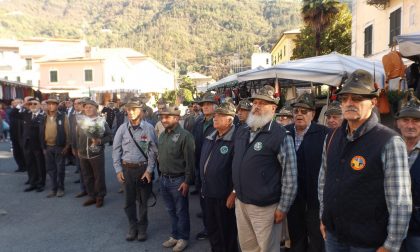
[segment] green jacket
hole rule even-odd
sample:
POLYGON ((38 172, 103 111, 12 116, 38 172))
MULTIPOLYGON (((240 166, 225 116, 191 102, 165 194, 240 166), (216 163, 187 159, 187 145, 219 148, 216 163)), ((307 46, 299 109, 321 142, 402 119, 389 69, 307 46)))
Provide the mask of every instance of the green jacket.
POLYGON ((188 131, 184 129, 178 124, 173 130, 169 132, 166 129, 160 136, 158 142, 158 150, 159 170, 164 174, 176 174, 185 173, 185 182, 188 184, 192 183, 193 174, 195 159, 194 153, 195 149, 194 139, 192 135, 188 131))

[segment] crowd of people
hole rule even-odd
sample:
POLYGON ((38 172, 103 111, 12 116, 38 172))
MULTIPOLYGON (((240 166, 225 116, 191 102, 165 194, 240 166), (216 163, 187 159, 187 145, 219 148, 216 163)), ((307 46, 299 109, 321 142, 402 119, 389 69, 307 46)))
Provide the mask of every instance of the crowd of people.
POLYGON ((187 115, 182 116, 179 107, 160 100, 155 114, 145 103, 144 97, 134 98, 118 109, 112 101, 101 111, 107 119, 101 134, 95 136, 83 129, 80 114, 96 123, 101 119, 97 103, 89 99, 77 99, 72 103, 66 103, 67 109, 60 111, 58 99, 47 99, 43 108, 39 100, 31 97, 13 100, 10 124, 13 152, 19 171, 27 170, 29 179, 26 191, 44 191, 47 173, 51 183, 47 197, 64 197, 64 162, 71 153, 80 173, 80 192, 76 197, 88 196, 83 206, 95 205, 102 208, 106 196, 104 150, 106 144, 112 145, 113 166, 124 193, 124 210, 128 220, 127 241, 147 241, 148 201, 153 193, 153 182, 157 181, 171 224, 168 239, 161 245, 174 251, 184 251, 190 240, 189 195, 199 195, 203 230, 196 234, 196 240, 209 240, 212 251, 234 252, 239 251, 279 251, 282 243, 292 252, 375 251, 420 251, 420 144, 420 103, 413 95, 396 115, 396 123, 399 133, 381 124, 375 112, 379 94, 371 74, 363 70, 357 70, 351 74, 337 94, 337 101, 331 103, 322 114, 325 118, 325 126, 315 122, 316 109, 315 96, 304 92, 290 107, 276 108, 279 101, 272 86, 266 85, 253 95, 235 105, 228 99, 220 104, 211 92, 190 104, 187 115))

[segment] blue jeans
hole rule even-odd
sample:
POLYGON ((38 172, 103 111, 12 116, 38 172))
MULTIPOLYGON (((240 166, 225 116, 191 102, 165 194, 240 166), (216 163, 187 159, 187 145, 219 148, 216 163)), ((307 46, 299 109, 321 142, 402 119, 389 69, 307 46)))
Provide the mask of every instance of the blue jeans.
POLYGON ((376 252, 377 248, 363 248, 355 247, 341 243, 338 240, 332 233, 328 232, 327 231, 326 237, 327 235, 327 238, 325 242, 325 248, 326 252, 376 252))
POLYGON ((402 245, 401 250, 403 252, 415 252, 420 251, 420 236, 419 236, 408 234, 402 245))
POLYGON ((168 178, 162 176, 160 180, 160 188, 162 197, 165 203, 166 207, 171 219, 171 228, 172 226, 171 236, 175 239, 180 239, 189 240, 190 230, 189 205, 188 194, 185 198, 178 189, 179 187, 186 178, 183 176, 176 178, 168 178))

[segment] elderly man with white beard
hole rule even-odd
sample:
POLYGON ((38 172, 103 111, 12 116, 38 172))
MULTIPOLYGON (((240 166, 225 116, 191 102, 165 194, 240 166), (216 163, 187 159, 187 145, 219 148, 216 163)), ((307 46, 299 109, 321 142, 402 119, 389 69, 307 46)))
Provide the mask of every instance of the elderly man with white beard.
POLYGON ((273 97, 275 88, 267 85, 252 97, 253 107, 247 121, 247 125, 238 129, 234 142, 235 150, 232 165, 232 175, 234 187, 233 191, 236 195, 235 207, 240 247, 243 252, 252 251, 280 251, 280 242, 282 223, 295 197, 297 190, 297 177, 296 154, 294 149, 293 140, 285 128, 273 121, 278 99, 273 97))

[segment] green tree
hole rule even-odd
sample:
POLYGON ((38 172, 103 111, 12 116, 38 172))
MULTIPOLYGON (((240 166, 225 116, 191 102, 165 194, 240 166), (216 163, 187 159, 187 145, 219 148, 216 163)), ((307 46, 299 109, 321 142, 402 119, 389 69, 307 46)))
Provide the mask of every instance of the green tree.
POLYGON ((194 83, 189 76, 184 76, 178 81, 180 81, 179 86, 181 88, 189 90, 191 93, 195 93, 196 91, 196 85, 195 87, 194 83))
POLYGON ((351 55, 351 29, 352 17, 347 5, 343 4, 336 7, 340 10, 334 18, 334 20, 331 24, 325 31, 321 37, 319 54, 317 54, 316 50, 314 46, 316 39, 311 27, 307 26, 301 29, 301 32, 294 41, 296 45, 293 51, 292 59, 297 59, 311 57, 318 55, 325 55, 335 51, 342 54, 351 55))
POLYGON ((338 6, 338 2, 334 0, 303 0, 302 14, 303 20, 306 25, 311 28, 315 35, 315 47, 316 55, 320 55, 321 51, 321 37, 323 33, 330 25, 333 21, 336 15, 339 11, 338 6))

